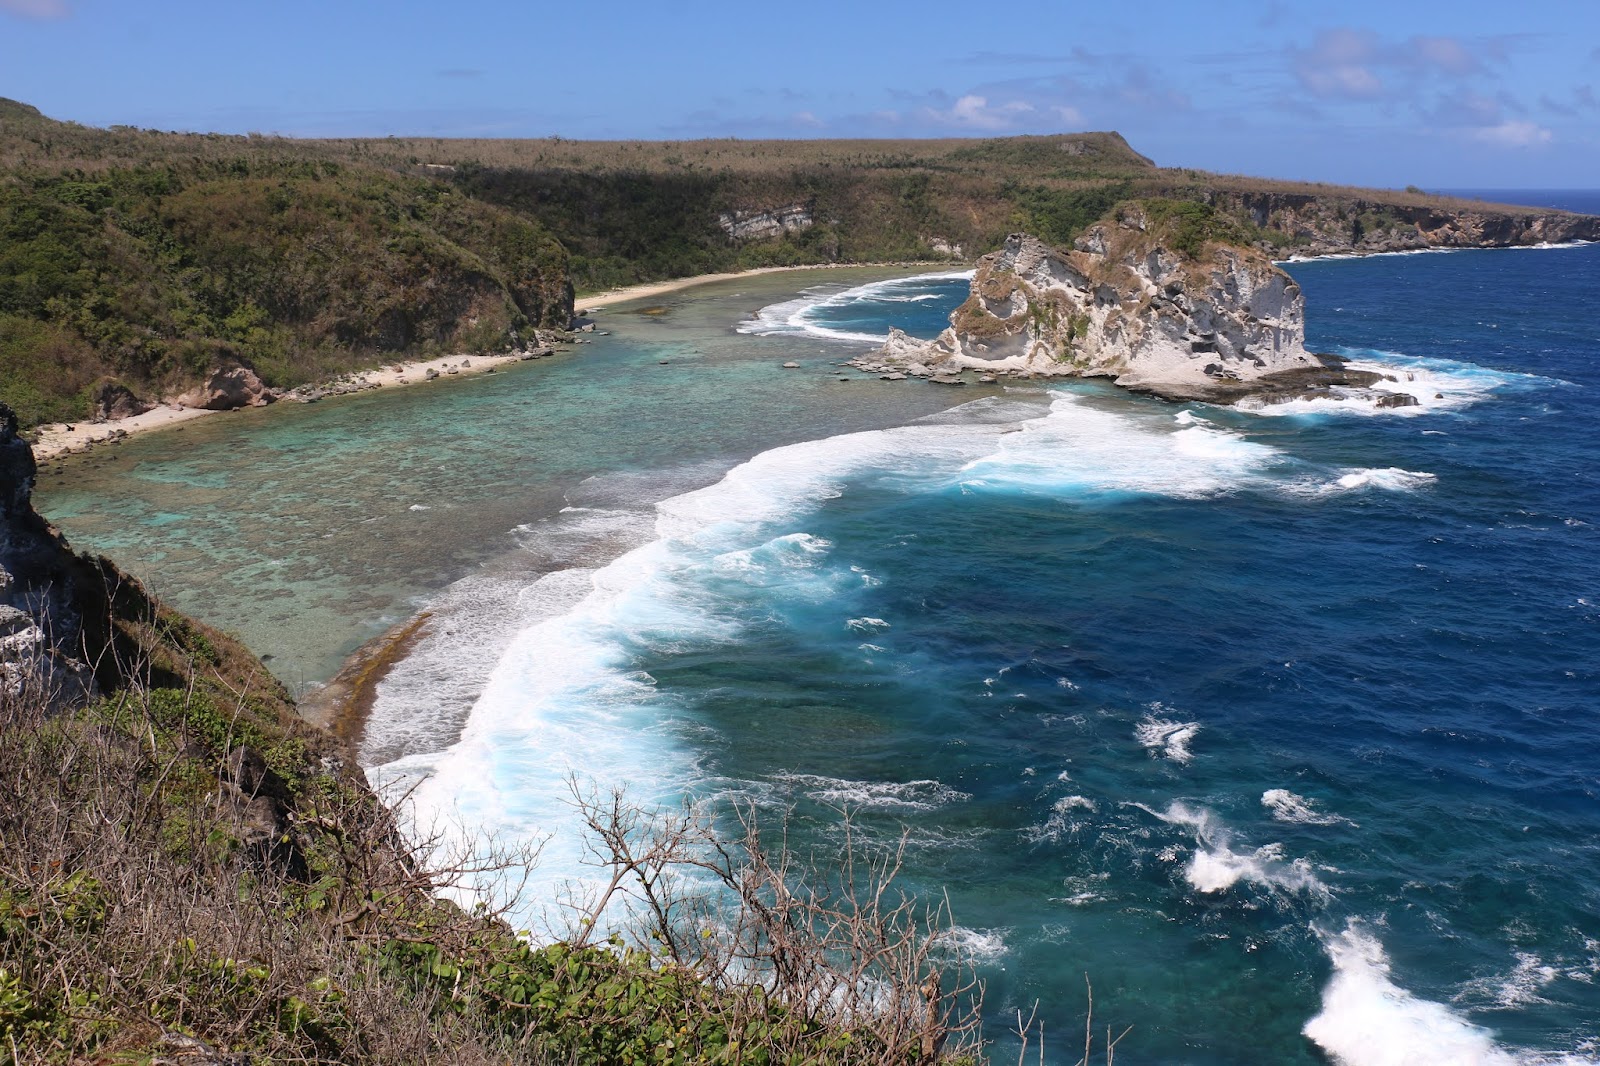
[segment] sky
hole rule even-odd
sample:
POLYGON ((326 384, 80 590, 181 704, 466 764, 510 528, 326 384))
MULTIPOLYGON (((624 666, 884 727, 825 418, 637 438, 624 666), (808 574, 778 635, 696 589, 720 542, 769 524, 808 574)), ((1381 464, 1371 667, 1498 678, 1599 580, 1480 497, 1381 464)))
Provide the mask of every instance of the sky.
POLYGON ((52 117, 92 125, 314 136, 420 135, 650 139, 987 136, 1114 129, 1162 166, 1384 187, 1465 188, 1600 188, 1600 3, 1595 0, 1344 0, 1339 4, 1262 0, 995 3, 991 0, 816 0, 806 5, 700 0, 555 4, 545 0, 316 0, 0 0, 0 94, 32 104, 52 117))

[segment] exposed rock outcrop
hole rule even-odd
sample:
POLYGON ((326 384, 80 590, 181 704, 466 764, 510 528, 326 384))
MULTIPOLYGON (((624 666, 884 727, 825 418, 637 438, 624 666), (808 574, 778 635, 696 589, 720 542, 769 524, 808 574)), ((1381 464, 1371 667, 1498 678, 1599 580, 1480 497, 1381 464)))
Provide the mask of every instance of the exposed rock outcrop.
POLYGON ((1383 380, 1379 374, 1348 370, 1340 359, 1305 351, 1303 294, 1293 280, 1258 250, 1207 243, 1197 256, 1174 252, 1136 207, 1123 211, 1120 221, 1092 226, 1071 250, 1057 250, 1028 235, 1014 233, 1000 250, 980 260, 968 299, 951 315, 951 326, 933 341, 919 341, 895 329, 882 349, 854 363, 861 370, 944 381, 961 372, 1028 377, 1111 377, 1119 385, 1177 400, 1199 399, 1227 403, 1249 396, 1272 400, 1336 394, 1346 398, 1383 380))
POLYGON ((719 223, 729 238, 736 242, 771 239, 787 233, 800 232, 810 228, 814 223, 810 206, 803 203, 796 203, 769 210, 737 210, 719 214, 719 223))
POLYGON ((141 399, 125 386, 111 381, 102 383, 96 390, 93 397, 94 422, 114 421, 143 414, 152 409, 153 405, 141 399))
POLYGON ((0 688, 11 698, 29 688, 49 705, 70 705, 84 700, 94 689, 93 677, 84 655, 82 615, 77 603, 76 576, 63 540, 32 510, 31 495, 36 479, 36 464, 29 444, 18 435, 17 419, 10 408, 0 403, 0 688))
POLYGON ((265 384, 253 370, 247 367, 237 366, 215 369, 204 384, 180 396, 177 401, 184 406, 212 410, 231 410, 248 406, 263 406, 277 400, 277 394, 265 384))

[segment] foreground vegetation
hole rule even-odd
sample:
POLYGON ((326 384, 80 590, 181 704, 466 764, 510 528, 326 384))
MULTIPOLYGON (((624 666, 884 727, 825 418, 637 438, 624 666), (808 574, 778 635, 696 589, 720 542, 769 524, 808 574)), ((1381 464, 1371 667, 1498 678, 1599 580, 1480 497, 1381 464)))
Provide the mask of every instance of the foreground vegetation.
POLYGON ((122 678, 121 687, 72 713, 48 715, 43 692, 0 693, 0 1062, 142 1063, 189 1053, 216 1062, 461 1063, 932 1063, 976 1055, 973 989, 958 960, 939 951, 943 916, 893 891, 894 853, 819 878, 805 876, 749 822, 729 840, 693 814, 645 815, 615 796, 581 796, 603 889, 581 900, 566 938, 538 948, 520 937, 485 903, 464 910, 438 893, 468 882, 514 886, 498 903, 514 903, 516 880, 537 856, 478 844, 459 853, 402 838, 393 815, 371 795, 331 736, 298 720, 283 688, 231 638, 169 612, 128 582, 112 594, 115 661, 103 657, 97 674, 122 678), (715 891, 680 892, 678 871, 709 873, 715 891))
POLYGON ((720 829, 702 811, 644 812, 617 796, 573 791, 585 822, 595 884, 574 894, 540 947, 505 921, 530 912, 519 888, 538 861, 537 848, 482 840, 475 831, 435 836, 378 800, 336 736, 302 720, 284 687, 237 640, 167 609, 106 560, 75 555, 30 507, 35 465, 9 408, 0 403, 0 620, 9 639, 0 646, 0 1066, 28 1063, 661 1063, 826 1063, 910 1066, 974 1059, 979 996, 964 960, 947 947, 948 914, 920 904, 894 887, 900 854, 849 847, 826 875, 803 869, 744 812, 728 812, 720 829))

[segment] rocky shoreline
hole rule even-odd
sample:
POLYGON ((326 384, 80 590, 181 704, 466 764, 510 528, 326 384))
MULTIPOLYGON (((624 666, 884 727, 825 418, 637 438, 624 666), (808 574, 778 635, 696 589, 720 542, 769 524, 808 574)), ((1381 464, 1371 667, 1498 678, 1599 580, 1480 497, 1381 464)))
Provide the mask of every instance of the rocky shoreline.
POLYGON ((42 462, 126 439, 138 433, 169 427, 201 416, 282 402, 315 403, 328 398, 476 373, 493 373, 501 365, 547 358, 588 341, 578 332, 539 331, 527 346, 510 352, 438 357, 430 360, 405 362, 344 374, 329 381, 280 390, 270 388, 248 367, 217 368, 204 384, 174 398, 155 402, 142 401, 124 388, 98 398, 96 416, 88 422, 50 424, 38 427, 31 433, 34 456, 42 462))
POLYGON ((1399 382, 1378 372, 1351 369, 1339 357, 1308 352, 1304 346, 1304 297, 1298 285, 1261 250, 1212 242, 1181 252, 1182 237, 1165 218, 1134 205, 1123 211, 1117 220, 1092 226, 1070 249, 1056 249, 1026 234, 1012 234, 1001 249, 979 261, 968 299, 950 315, 951 325, 932 341, 920 341, 894 329, 886 345, 848 364, 887 380, 921 379, 941 384, 963 384, 971 374, 984 383, 1009 378, 1104 377, 1127 389, 1175 401, 1278 403, 1306 399, 1362 400, 1384 408, 1415 405, 1416 397, 1384 385, 1399 382))

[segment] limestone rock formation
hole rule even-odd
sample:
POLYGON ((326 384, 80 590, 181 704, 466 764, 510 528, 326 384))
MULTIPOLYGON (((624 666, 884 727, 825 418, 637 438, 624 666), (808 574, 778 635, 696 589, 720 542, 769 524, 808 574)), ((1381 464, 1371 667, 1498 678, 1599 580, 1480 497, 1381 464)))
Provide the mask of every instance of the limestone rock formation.
POLYGON ((984 374, 1032 377, 1111 377, 1120 385, 1170 398, 1230 402, 1252 393, 1293 392, 1372 384, 1372 376, 1346 372, 1338 359, 1313 355, 1304 349, 1304 304, 1299 286, 1261 251, 1209 243, 1195 255, 1183 255, 1169 246, 1137 208, 1129 208, 1118 222, 1097 223, 1069 250, 1057 250, 1026 234, 1013 234, 998 251, 980 260, 969 297, 951 316, 951 326, 932 342, 920 342, 896 330, 878 353, 857 362, 861 369, 901 371, 920 378, 976 369, 984 374))
POLYGON ((277 400, 277 394, 262 382, 253 369, 241 366, 215 369, 204 384, 180 396, 177 401, 184 406, 209 410, 231 410, 248 406, 263 406, 277 400))
POLYGON ((770 239, 788 233, 799 232, 810 228, 814 223, 810 207, 803 203, 795 203, 769 210, 739 210, 720 213, 718 222, 729 238, 736 242, 770 239))

